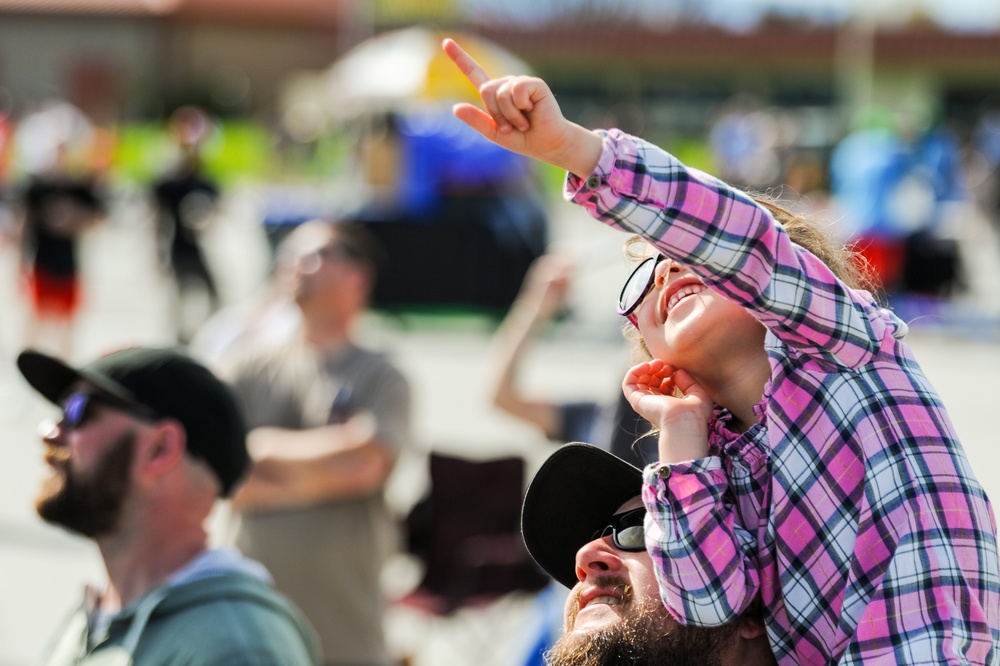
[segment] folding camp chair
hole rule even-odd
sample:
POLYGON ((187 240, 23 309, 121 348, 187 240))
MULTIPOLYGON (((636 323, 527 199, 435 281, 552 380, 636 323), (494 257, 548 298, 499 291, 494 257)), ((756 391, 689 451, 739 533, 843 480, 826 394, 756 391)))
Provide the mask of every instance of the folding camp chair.
POLYGON ((395 603, 418 611, 431 622, 428 631, 439 629, 454 636, 456 652, 475 655, 495 654, 505 646, 498 644, 497 623, 506 620, 519 627, 518 618, 491 615, 491 609, 516 593, 535 594, 549 582, 527 553, 520 536, 520 509, 524 489, 525 463, 519 456, 478 461, 432 453, 429 458, 430 472, 430 493, 413 507, 406 520, 408 551, 421 561, 424 573, 421 581, 414 590, 395 603))

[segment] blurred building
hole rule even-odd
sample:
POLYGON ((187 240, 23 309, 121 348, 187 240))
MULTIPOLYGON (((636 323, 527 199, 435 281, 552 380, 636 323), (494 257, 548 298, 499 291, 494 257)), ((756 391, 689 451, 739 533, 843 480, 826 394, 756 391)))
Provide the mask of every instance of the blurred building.
POLYGON ((68 99, 97 120, 163 116, 182 103, 198 103, 222 115, 245 115, 271 108, 290 69, 323 67, 345 48, 363 38, 348 33, 356 26, 366 24, 352 15, 364 6, 348 0, 141 0, 0 0, 0 85, 17 112, 54 97, 68 99))
POLYGON ((930 100, 961 107, 1000 92, 1000 35, 996 29, 962 33, 945 29, 917 10, 898 10, 918 3, 897 3, 892 20, 846 14, 795 15, 762 13, 736 27, 714 19, 697 3, 599 2, 534 2, 535 12, 500 10, 506 4, 479 0, 0 0, 0 88, 20 106, 60 95, 95 117, 136 118, 160 116, 182 103, 198 103, 223 115, 257 115, 273 113, 291 73, 324 68, 349 48, 382 29, 427 21, 477 32, 520 55, 553 84, 570 112, 595 116, 614 112, 622 124, 656 132, 700 130, 710 121, 706 113, 737 91, 748 91, 775 105, 847 110, 881 102, 925 104, 930 100), (546 5, 560 10, 545 14, 546 5))
POLYGON ((819 115, 805 116, 806 130, 821 133, 829 110, 839 122, 849 122, 853 113, 871 105, 916 107, 970 114, 982 99, 1000 93, 1000 33, 955 33, 925 23, 889 30, 852 23, 821 25, 778 21, 763 23, 746 32, 735 32, 711 25, 682 23, 655 29, 632 25, 564 25, 536 28, 482 28, 480 33, 519 54, 557 87, 561 104, 580 114, 593 107, 619 114, 623 122, 639 122, 638 132, 695 134, 705 129, 710 113, 736 92, 751 93, 763 103, 781 108, 813 109, 819 115), (643 117, 633 119, 636 107, 642 109, 643 117))

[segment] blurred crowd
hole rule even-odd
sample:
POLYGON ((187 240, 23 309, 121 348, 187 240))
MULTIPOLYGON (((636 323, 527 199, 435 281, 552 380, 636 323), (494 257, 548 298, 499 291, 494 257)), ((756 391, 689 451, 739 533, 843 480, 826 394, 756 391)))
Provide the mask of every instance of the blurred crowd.
MULTIPOLYGON (((868 109, 845 122, 815 108, 778 108, 742 92, 718 106, 701 138, 703 158, 690 161, 738 186, 767 193, 828 222, 833 234, 856 243, 887 295, 943 299, 969 297, 976 280, 965 248, 996 235, 1000 186, 1000 105, 986 99, 973 117, 951 118, 916 105, 868 109)), ((197 107, 182 107, 162 122, 156 156, 147 156, 143 175, 124 164, 126 151, 114 129, 101 125, 67 102, 53 102, 18 117, 0 114, 0 243, 20 252, 20 292, 29 315, 24 341, 47 343, 64 352, 71 350, 72 326, 85 287, 78 278, 77 241, 110 213, 125 189, 144 190, 162 272, 175 282, 177 339, 185 345, 208 316, 222 305, 217 276, 200 246, 225 185, 217 170, 206 168, 203 149, 219 133, 219 120, 197 107)), ((445 212, 433 199, 443 179, 454 181, 447 187, 469 190, 470 179, 495 178, 474 164, 491 164, 493 172, 520 168, 484 152, 477 161, 449 164, 442 151, 472 155, 467 139, 451 137, 414 114, 382 117, 349 126, 356 150, 341 160, 349 163, 327 176, 364 184, 365 200, 350 202, 370 221, 404 218, 406 223, 449 217, 490 217, 485 226, 516 230, 527 247, 523 256, 507 258, 517 266, 502 292, 491 297, 490 307, 507 308, 530 262, 544 252, 546 233, 538 202, 507 190, 499 195, 508 203, 466 203, 445 212)), ((309 198, 314 192, 285 187, 260 211, 262 227, 282 232, 325 208, 309 198)), ((379 286, 378 300, 405 298, 420 305, 421 291, 394 274, 379 286)), ((621 119, 616 109, 603 117, 642 128, 642 110, 632 109, 621 119)), ((422 293, 429 298, 435 288, 429 281, 422 293)), ((390 244, 396 239, 383 233, 379 241, 390 244)), ((259 182, 261 192, 272 184, 259 182)))
MULTIPOLYGON (((100 126, 75 106, 63 101, 52 101, 16 120, 8 116, 0 120, 0 237, 4 246, 18 253, 20 292, 24 298, 27 326, 20 336, 25 346, 50 347, 66 357, 72 354, 73 329, 86 289, 81 276, 79 244, 84 235, 109 218, 112 206, 120 205, 122 197, 117 139, 112 129, 100 126)), ((195 107, 181 107, 164 122, 163 134, 169 143, 155 178, 138 186, 145 189, 150 230, 154 238, 160 270, 176 284, 179 341, 186 344, 196 325, 221 305, 215 281, 201 249, 200 234, 211 219, 220 193, 217 185, 203 168, 200 152, 213 130, 213 121, 205 111, 195 107), (208 301, 199 318, 186 317, 180 306, 188 301, 192 290, 205 293, 208 301)))
MULTIPOLYGON (((845 121, 816 107, 778 108, 744 92, 718 105, 702 136, 683 143, 703 146, 700 158, 689 161, 737 186, 771 195, 827 223, 835 236, 855 243, 886 294, 906 308, 907 295, 940 299, 979 297, 967 249, 995 239, 1000 197, 1000 104, 986 99, 975 113, 958 119, 917 105, 868 109, 845 121)), ((163 273, 173 281, 178 342, 188 344, 201 324, 223 304, 214 270, 200 245, 229 179, 205 164, 205 147, 218 138, 220 121, 198 107, 182 107, 163 120, 157 145, 150 142, 140 170, 118 131, 97 122, 66 101, 54 101, 19 116, 0 114, 0 244, 18 251, 20 288, 29 323, 19 337, 69 353, 74 319, 86 286, 79 278, 77 242, 121 201, 126 190, 143 191, 163 273)), ((375 115, 344 127, 355 147, 327 177, 344 181, 355 196, 349 204, 315 200, 315 188, 297 190, 286 181, 261 205, 260 222, 272 238, 272 250, 287 229, 319 213, 352 208, 356 217, 366 218, 397 257, 376 296, 377 304, 428 304, 454 295, 436 293, 430 276, 423 287, 402 280, 401 246, 417 242, 405 229, 424 222, 423 237, 443 229, 435 244, 445 243, 463 228, 459 219, 476 218, 492 235, 520 236, 525 249, 489 269, 513 271, 497 293, 480 298, 487 307, 507 309, 530 263, 543 253, 548 238, 540 199, 521 184, 475 198, 467 195, 483 181, 524 168, 422 113, 375 115), (405 222, 390 234, 388 221, 405 222)), ((597 117, 626 128, 643 129, 641 109, 619 105, 597 117)), ((274 186, 255 175, 260 192, 274 186)))
MULTIPOLYGON (((825 221, 834 235, 859 249, 890 304, 905 309, 912 300, 981 297, 983 293, 972 294, 976 267, 967 255, 971 245, 992 241, 991 251, 996 248, 1000 170, 997 147, 997 101, 985 99, 973 117, 949 117, 925 104, 900 104, 898 108, 877 107, 858 112, 838 135, 831 131, 837 124, 831 116, 818 124, 812 113, 768 107, 751 97, 740 94, 725 103, 711 125, 708 138, 712 159, 711 171, 731 183, 756 191, 767 192, 795 208, 825 221)), ((990 309, 994 304, 979 303, 990 309)))

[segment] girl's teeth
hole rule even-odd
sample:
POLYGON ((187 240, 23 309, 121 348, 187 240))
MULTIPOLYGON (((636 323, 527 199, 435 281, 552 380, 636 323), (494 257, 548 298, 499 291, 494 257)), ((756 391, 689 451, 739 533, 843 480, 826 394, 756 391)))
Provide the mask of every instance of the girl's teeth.
POLYGON ((671 297, 668 303, 668 310, 672 308, 678 301, 687 296, 695 294, 701 291, 701 287, 692 286, 683 288, 671 296, 671 297))

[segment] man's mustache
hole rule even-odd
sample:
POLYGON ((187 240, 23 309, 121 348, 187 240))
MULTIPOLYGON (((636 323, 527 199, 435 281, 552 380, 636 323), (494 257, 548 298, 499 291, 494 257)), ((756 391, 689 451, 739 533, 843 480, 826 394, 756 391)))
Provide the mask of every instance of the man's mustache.
POLYGON ((48 447, 44 454, 44 459, 47 464, 61 471, 66 471, 69 467, 71 458, 71 454, 67 449, 59 447, 48 447))
MULTIPOLYGON (((599 576, 594 579, 591 587, 595 587, 609 589, 613 589, 620 594, 622 601, 622 606, 626 606, 632 602, 633 596, 633 588, 626 578, 618 576, 599 576)), ((583 587, 574 594, 574 603, 567 619, 567 627, 573 627, 575 623, 576 617, 580 610, 580 599, 583 587)))

